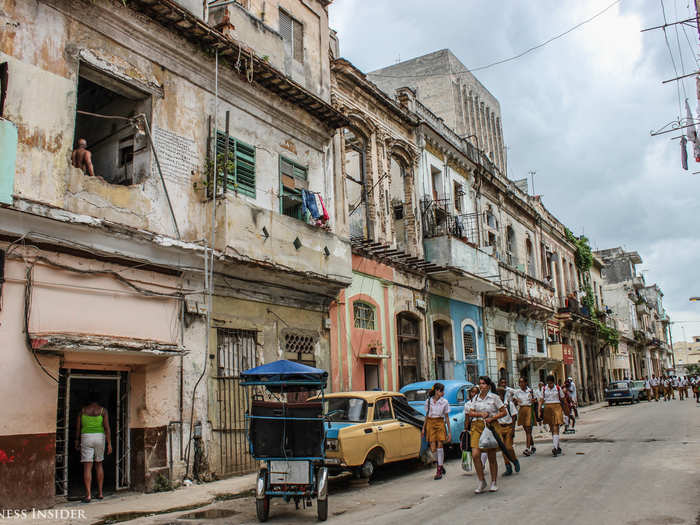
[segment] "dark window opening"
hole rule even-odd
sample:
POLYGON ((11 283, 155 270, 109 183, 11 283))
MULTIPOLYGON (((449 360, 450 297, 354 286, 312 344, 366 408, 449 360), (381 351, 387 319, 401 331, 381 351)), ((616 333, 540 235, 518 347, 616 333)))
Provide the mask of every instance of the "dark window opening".
POLYGON ((302 213, 303 207, 302 201, 303 197, 302 190, 307 188, 308 169, 283 157, 280 157, 280 177, 281 181, 280 210, 282 214, 300 220, 305 220, 302 213))
POLYGON ((544 353, 545 351, 544 344, 544 340, 540 338, 539 338, 536 340, 537 350, 538 353, 544 353))
POLYGON ((112 116, 132 118, 143 113, 150 121, 151 105, 151 98, 149 94, 139 91, 123 81, 116 79, 82 64, 79 71, 77 91, 77 110, 75 123, 74 152, 72 159, 73 165, 82 169, 86 175, 90 175, 90 166, 93 174, 112 184, 127 185, 138 184, 148 176, 151 164, 151 157, 147 137, 143 131, 137 130, 128 120, 103 117, 112 116), (81 149, 82 140, 87 144, 81 149))
POLYGON ((527 353, 526 335, 518 335, 518 342, 519 354, 522 355, 528 354, 527 353))
POLYGON ((7 62, 2 62, 4 63, 0 63, 0 119, 4 114, 4 109, 6 98, 9 80, 9 66, 7 62))

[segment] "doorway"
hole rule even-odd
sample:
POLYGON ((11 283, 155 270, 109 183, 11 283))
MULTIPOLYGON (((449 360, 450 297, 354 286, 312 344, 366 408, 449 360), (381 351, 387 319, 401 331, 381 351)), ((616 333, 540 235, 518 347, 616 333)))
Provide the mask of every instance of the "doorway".
POLYGON ((365 390, 368 391, 380 390, 379 371, 378 365, 370 364, 364 364, 365 390))
MULTIPOLYGON (((104 407, 109 416, 112 438, 112 454, 105 453, 103 464, 104 474, 103 490, 105 494, 113 493, 120 489, 128 488, 129 480, 128 398, 128 378, 126 372, 73 370, 61 368, 59 380, 59 391, 57 413, 56 460, 56 495, 66 497, 70 500, 79 499, 84 496, 83 473, 79 450, 75 450, 76 428, 81 409, 87 404, 91 393, 96 394, 99 404, 104 407)), ((97 483, 93 473, 93 484, 97 483)))
POLYGON ((420 323, 411 313, 401 313, 397 315, 398 335, 398 358, 399 386, 401 387, 419 380, 420 354, 420 323))

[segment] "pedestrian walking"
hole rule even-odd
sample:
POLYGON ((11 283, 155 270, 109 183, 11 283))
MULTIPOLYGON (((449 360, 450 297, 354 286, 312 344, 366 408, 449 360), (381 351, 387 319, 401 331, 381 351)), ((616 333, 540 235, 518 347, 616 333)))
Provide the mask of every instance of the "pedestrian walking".
MULTIPOLYGON (((543 420, 541 410, 537 409, 536 411, 536 418, 540 434, 544 433, 549 430, 545 426, 543 420)), ((538 404, 539 408, 539 402, 541 399, 541 394, 544 387, 545 383, 539 381, 537 390, 538 404)))
POLYGON ((652 375, 652 379, 650 381, 653 393, 654 400, 657 402, 659 401, 659 392, 660 382, 658 378, 654 375, 652 375))
POLYGON ((662 381, 664 393, 664 400, 667 402, 671 400, 672 386, 670 378, 668 376, 664 376, 663 380, 662 381))
POLYGON ((446 472, 444 465, 444 454, 443 443, 450 440, 449 402, 444 398, 444 385, 441 383, 435 383, 429 393, 429 396, 426 402, 425 418, 422 430, 422 434, 430 446, 431 450, 437 461, 437 468, 434 479, 439 481, 446 472))
POLYGON ((513 400, 515 389, 508 386, 505 379, 501 379, 497 391, 506 408, 507 414, 498 420, 500 428, 499 433, 506 450, 502 450, 505 467, 505 471, 504 476, 509 476, 513 474, 513 466, 516 472, 520 472, 520 464, 513 448, 513 443, 515 432, 515 421, 514 416, 518 415, 513 400), (509 456, 515 459, 512 465, 509 456))
POLYGON ((694 395, 696 399, 696 403, 700 403, 700 376, 696 375, 693 378, 692 383, 692 387, 694 395))
POLYGON ((112 454, 111 433, 108 414, 105 408, 101 406, 98 394, 91 390, 89 394, 88 404, 82 408, 76 422, 76 430, 75 449, 80 451, 83 468, 83 478, 86 495, 81 501, 88 504, 92 498, 92 478, 93 464, 95 469, 98 490, 97 499, 103 499, 103 491, 104 473, 103 464, 105 449, 107 454, 112 454))
POLYGON ((577 388, 573 377, 568 377, 567 379, 568 389, 570 394, 573 401, 573 408, 575 417, 577 418, 579 417, 578 410, 577 388))
MULTIPOLYGON (((481 453, 480 441, 483 435, 492 428, 498 432, 498 419, 506 415, 507 411, 502 400, 493 392, 494 386, 490 378, 486 376, 481 376, 478 381, 479 387, 479 392, 470 403, 468 415, 471 419, 471 428, 470 439, 473 456, 479 457, 481 453)), ((498 445, 483 446, 488 456, 491 478, 490 492, 498 491, 497 483, 498 467, 496 454, 498 445)), ((474 461, 479 483, 475 493, 480 494, 486 491, 487 484, 485 480, 484 465, 479 461, 474 461)))
POLYGON ((529 387, 525 378, 521 377, 519 380, 519 388, 515 391, 513 400, 517 408, 517 425, 522 426, 526 436, 526 447, 523 453, 526 457, 535 454, 536 450, 532 434, 532 428, 535 422, 535 410, 532 409, 537 403, 537 398, 530 387, 529 387))
POLYGON ((652 390, 651 383, 648 377, 649 376, 644 376, 645 386, 645 390, 648 403, 652 401, 652 390))
POLYGON ((551 431, 553 444, 552 453, 554 457, 561 454, 559 428, 564 422, 562 404, 564 400, 564 393, 560 387, 555 384, 555 379, 552 374, 547 377, 547 385, 543 386, 540 402, 540 409, 544 423, 548 425, 551 431))
POLYGON ((576 421, 575 404, 569 389, 570 385, 566 383, 563 390, 565 398, 562 406, 564 414, 565 434, 571 434, 575 433, 575 423, 576 421))

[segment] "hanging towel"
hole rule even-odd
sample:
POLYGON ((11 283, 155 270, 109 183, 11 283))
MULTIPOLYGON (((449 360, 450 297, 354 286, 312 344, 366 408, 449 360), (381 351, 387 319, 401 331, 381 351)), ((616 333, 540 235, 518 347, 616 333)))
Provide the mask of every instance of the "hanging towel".
POLYGON ((685 136, 681 136, 681 163, 682 167, 684 170, 688 170, 688 158, 686 144, 688 142, 685 136))
POLYGON ((324 223, 328 221, 330 217, 325 206, 322 198, 319 193, 317 197, 320 204, 320 207, 322 211, 321 219, 324 223))
POLYGON ((320 216, 317 205, 316 204, 316 200, 314 194, 305 190, 301 190, 303 191, 303 198, 309 211, 314 219, 318 219, 320 216))

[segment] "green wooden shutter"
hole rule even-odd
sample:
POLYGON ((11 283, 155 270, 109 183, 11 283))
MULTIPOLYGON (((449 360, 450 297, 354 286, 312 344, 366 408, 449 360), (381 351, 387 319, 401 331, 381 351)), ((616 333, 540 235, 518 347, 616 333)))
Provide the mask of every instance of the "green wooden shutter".
POLYGON ((235 174, 239 192, 254 198, 256 197, 255 157, 255 148, 240 141, 236 141, 236 167, 235 174))

